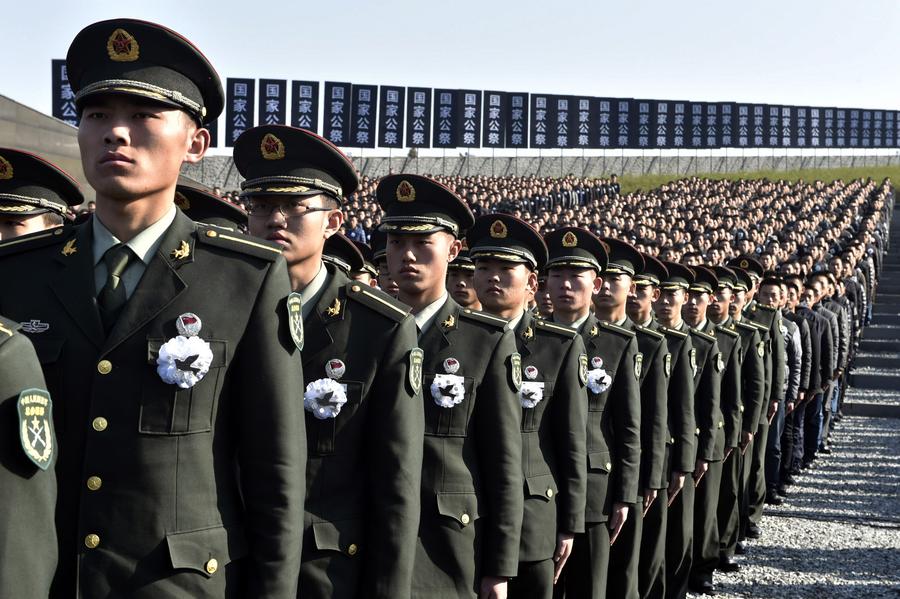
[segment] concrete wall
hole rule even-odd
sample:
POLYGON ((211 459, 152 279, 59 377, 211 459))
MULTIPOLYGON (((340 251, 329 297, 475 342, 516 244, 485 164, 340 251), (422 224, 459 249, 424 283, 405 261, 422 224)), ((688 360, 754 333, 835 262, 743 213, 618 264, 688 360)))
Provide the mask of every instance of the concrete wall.
MULTIPOLYGON (((611 174, 671 174, 673 178, 700 173, 725 172, 740 172, 769 170, 784 171, 802 169, 900 165, 900 156, 877 155, 863 156, 755 156, 681 156, 569 157, 502 157, 436 158, 378 157, 355 159, 355 163, 362 173, 371 177, 383 176, 390 171, 425 174, 488 175, 532 175, 560 177, 569 173, 589 177, 602 177, 611 174)), ((208 156, 199 164, 183 169, 183 173, 211 187, 218 186, 225 190, 238 189, 242 178, 234 167, 232 159, 226 156, 208 156)))

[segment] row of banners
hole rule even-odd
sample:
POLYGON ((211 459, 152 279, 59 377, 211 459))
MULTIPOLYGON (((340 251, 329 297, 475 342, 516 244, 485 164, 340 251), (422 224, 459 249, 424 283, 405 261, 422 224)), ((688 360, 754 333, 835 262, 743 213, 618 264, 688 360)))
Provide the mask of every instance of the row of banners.
MULTIPOLYGON (((224 143, 230 147, 243 131, 257 124, 288 124, 315 132, 341 147, 375 148, 668 149, 759 148, 900 148, 900 111, 739 103, 632 99, 471 90, 440 89, 328 82, 259 79, 227 78, 224 143)), ((53 60, 53 115, 77 126, 77 115, 63 60, 53 60)), ((217 146, 219 122, 209 124, 217 146)))

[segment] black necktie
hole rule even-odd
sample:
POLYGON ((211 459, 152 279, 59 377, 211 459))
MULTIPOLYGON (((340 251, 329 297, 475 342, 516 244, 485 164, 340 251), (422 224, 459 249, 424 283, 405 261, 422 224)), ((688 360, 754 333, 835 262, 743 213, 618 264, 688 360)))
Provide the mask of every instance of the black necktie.
POLYGON ((120 243, 112 247, 105 253, 103 258, 108 270, 106 283, 98 295, 97 299, 105 331, 109 333, 115 323, 122 308, 127 301, 126 289, 121 277, 134 255, 128 246, 120 243))

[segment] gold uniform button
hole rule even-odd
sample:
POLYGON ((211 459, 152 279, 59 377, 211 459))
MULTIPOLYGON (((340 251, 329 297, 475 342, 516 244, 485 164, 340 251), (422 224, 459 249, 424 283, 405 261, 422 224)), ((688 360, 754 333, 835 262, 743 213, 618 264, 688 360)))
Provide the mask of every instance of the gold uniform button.
POLYGON ((105 375, 109 374, 112 370, 112 363, 107 360, 101 360, 97 365, 97 369, 100 374, 105 375))
POLYGON ((102 417, 97 417, 93 419, 92 424, 93 429, 98 432, 102 432, 106 430, 108 426, 108 422, 106 418, 102 417))
POLYGON ((353 556, 357 554, 358 550, 358 546, 355 544, 350 544, 347 550, 347 554, 350 556, 353 556))
POLYGON ((96 491, 100 489, 102 485, 102 479, 97 476, 92 476, 87 479, 87 484, 86 482, 87 488, 91 491, 96 491))
POLYGON ((217 237, 217 232, 213 230, 207 230, 206 232, 206 236, 210 238, 214 238, 217 237))
POLYGON ((93 549, 100 545, 100 537, 96 534, 87 534, 84 540, 85 546, 89 549, 93 549))
POLYGON ((548 488, 546 492, 546 496, 549 498, 552 498, 554 493, 552 489, 553 488, 548 488))
POLYGON ((470 520, 470 516, 466 513, 462 513, 460 520, 464 526, 469 524, 470 520))
POLYGON ((218 563, 215 558, 211 558, 206 562, 205 567, 206 572, 211 575, 217 571, 218 567, 218 563))

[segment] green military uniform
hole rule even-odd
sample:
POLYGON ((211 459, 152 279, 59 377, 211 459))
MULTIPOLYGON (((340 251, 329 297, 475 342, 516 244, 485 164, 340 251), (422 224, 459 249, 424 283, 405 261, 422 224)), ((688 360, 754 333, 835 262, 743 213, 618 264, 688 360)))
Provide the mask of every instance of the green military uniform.
MULTIPOLYGON (((610 532, 608 522, 614 503, 636 504, 640 471, 640 396, 639 379, 642 365, 634 332, 615 325, 601 322, 590 313, 578 329, 586 347, 588 388, 587 448, 588 459, 587 498, 584 534, 576 535, 572 554, 563 573, 566 597, 605 598, 607 588, 610 532)), ((602 243, 586 230, 562 227, 545 237, 549 251, 548 270, 560 265, 591 268, 599 272, 607 259, 602 243)))
POLYGON ((0 317, 0 424, 4 433, 0 436, 0 503, 4 508, 0 517, 0 547, 3 557, 0 561, 0 597, 48 598, 57 562, 58 549, 54 520, 57 486, 53 466, 58 452, 52 426, 52 405, 35 351, 26 337, 18 332, 19 324, 0 317))
MULTIPOLYGON (((558 534, 583 534, 586 494, 586 436, 587 402, 583 364, 586 356, 583 341, 574 329, 538 320, 529 310, 524 310, 514 327, 516 346, 521 358, 523 378, 519 394, 522 411, 522 461, 524 480, 524 510, 517 576, 511 581, 509 592, 511 598, 551 599, 553 592, 554 562, 558 534)), ((467 234, 473 267, 483 260, 498 260, 506 263, 523 264, 532 271, 541 270, 547 260, 547 250, 541 237, 527 223, 508 215, 490 215, 479 218, 467 234)))
MULTIPOLYGON (((0 244, 0 277, 18 284, 0 287, 0 312, 28 325, 55 405, 54 415, 59 441, 57 521, 60 559, 53 590, 54 596, 155 598, 164 596, 217 597, 288 597, 296 594, 300 555, 305 456, 305 426, 298 394, 302 386, 300 358, 289 333, 289 315, 283 302, 291 291, 283 257, 275 245, 197 225, 174 207, 174 200, 154 244, 140 248, 147 262, 133 260, 117 277, 93 248, 115 239, 94 217, 79 227, 57 229, 0 244), (98 310, 98 292, 124 293, 124 305, 98 310), (140 279, 128 292, 129 267, 140 279), (96 276, 108 280, 98 291, 96 276)), ((219 115, 223 98, 217 76, 200 53, 177 33, 146 22, 119 19, 88 26, 73 42, 66 63, 79 106, 90 93, 131 93, 177 106, 199 121, 219 115)))
MULTIPOLYGON (((516 575, 522 525, 523 497, 521 410, 518 393, 522 381, 521 362, 512 332, 506 330, 505 320, 462 308, 447 296, 429 319, 419 324, 426 327, 419 335, 425 427, 425 437, 421 489, 421 518, 414 562, 412 593, 414 597, 452 598, 476 596, 483 576, 512 577, 516 575)), ((375 194, 385 213, 380 227, 390 235, 425 234, 446 230, 457 237, 470 227, 474 219, 465 204, 447 188, 430 179, 414 175, 392 175, 381 179, 375 194)))
MULTIPOLYGON (((302 315, 302 362, 307 384, 304 394, 307 437, 306 499, 303 523, 303 551, 298 595, 305 598, 349 599, 361 596, 398 599, 409 598, 420 510, 419 493, 422 464, 424 421, 421 400, 421 375, 416 328, 409 307, 377 290, 349 279, 348 272, 363 268, 364 257, 349 239, 338 233, 323 242, 323 263, 314 281, 291 296, 290 306, 302 315)), ((306 130, 269 124, 246 131, 234 145, 235 165, 246 180, 242 185, 246 198, 303 197, 321 194, 338 202, 355 191, 359 183, 351 161, 329 142, 306 130), (310 179, 299 192, 296 185, 299 179, 310 179)))

